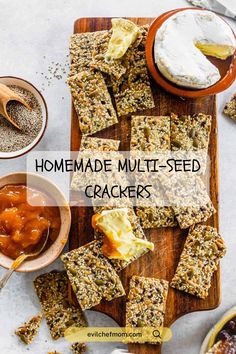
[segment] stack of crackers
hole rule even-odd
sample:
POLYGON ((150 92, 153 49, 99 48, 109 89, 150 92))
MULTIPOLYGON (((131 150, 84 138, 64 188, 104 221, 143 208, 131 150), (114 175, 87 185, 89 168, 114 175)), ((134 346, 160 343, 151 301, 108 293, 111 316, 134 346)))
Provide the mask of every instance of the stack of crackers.
POLYGON ((137 111, 155 107, 145 58, 145 48, 148 26, 143 26, 139 28, 139 33, 135 42, 129 48, 122 58, 105 63, 105 55, 111 35, 111 30, 75 34, 71 37, 70 46, 70 56, 71 60, 70 75, 68 82, 71 92, 75 109, 78 115, 80 130, 83 135, 89 135, 93 134, 118 123, 118 117, 137 111), (111 92, 115 102, 114 107, 110 93, 111 92))

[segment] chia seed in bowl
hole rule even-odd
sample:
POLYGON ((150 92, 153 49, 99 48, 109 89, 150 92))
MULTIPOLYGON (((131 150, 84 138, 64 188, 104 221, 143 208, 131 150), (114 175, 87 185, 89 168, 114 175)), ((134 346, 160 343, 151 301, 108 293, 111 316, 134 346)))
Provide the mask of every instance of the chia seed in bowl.
POLYGON ((0 152, 11 152, 18 151, 28 146, 33 142, 40 132, 43 124, 43 119, 42 110, 40 105, 34 94, 26 89, 19 86, 13 85, 8 85, 9 88, 25 100, 31 108, 33 110, 29 110, 20 103, 15 101, 10 101, 7 106, 7 112, 16 123, 20 126, 21 130, 17 129, 9 122, 5 118, 0 115, 0 152))

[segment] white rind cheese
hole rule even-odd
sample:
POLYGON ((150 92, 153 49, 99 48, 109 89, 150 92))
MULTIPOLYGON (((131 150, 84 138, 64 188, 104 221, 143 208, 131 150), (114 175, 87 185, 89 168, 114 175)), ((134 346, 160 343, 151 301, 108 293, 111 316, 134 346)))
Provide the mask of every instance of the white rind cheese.
POLYGON ((218 68, 209 61, 205 54, 208 54, 219 58, 224 59, 233 54, 236 46, 235 41, 235 37, 231 29, 226 22, 212 12, 200 10, 185 10, 174 15, 165 21, 159 29, 156 34, 154 49, 155 61, 161 73, 169 80, 180 86, 197 89, 206 88, 216 83, 220 78, 220 74, 218 68))

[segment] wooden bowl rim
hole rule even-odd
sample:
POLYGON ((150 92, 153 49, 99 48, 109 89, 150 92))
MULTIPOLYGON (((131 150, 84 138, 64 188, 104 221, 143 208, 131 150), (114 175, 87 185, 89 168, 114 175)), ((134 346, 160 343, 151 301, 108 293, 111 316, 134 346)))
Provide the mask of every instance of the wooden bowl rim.
MULTIPOLYGON (((193 10, 206 11, 208 10, 192 7, 187 7, 169 11, 161 15, 154 20, 151 24, 148 32, 146 44, 146 59, 148 68, 153 78, 156 82, 158 84, 167 91, 173 94, 181 97, 196 98, 212 95, 216 94, 225 90, 232 85, 235 79, 236 75, 236 50, 232 58, 231 63, 227 72, 225 76, 221 78, 218 82, 211 86, 205 89, 200 89, 192 90, 183 88, 172 83, 161 74, 156 65, 154 61, 153 53, 153 49, 155 38, 156 32, 165 21, 173 15, 179 12, 189 10, 193 10)), ((227 24, 235 35, 230 25, 222 18, 227 24)))

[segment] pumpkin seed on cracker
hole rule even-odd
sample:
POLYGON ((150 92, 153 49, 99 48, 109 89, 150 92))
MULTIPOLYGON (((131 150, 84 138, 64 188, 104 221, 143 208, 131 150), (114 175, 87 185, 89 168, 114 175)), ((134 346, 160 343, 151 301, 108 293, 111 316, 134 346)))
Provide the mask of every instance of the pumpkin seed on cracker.
POLYGON ((181 115, 179 116, 173 113, 171 115, 171 150, 174 151, 182 150, 191 151, 195 151, 205 149, 208 151, 209 137, 210 139, 211 123, 212 118, 210 115, 202 114, 202 113, 191 115, 181 115))
POLYGON ((133 151, 138 150, 136 151, 158 152, 159 150, 164 151, 170 150, 170 116, 132 116, 131 123, 131 134, 130 149, 133 151))

